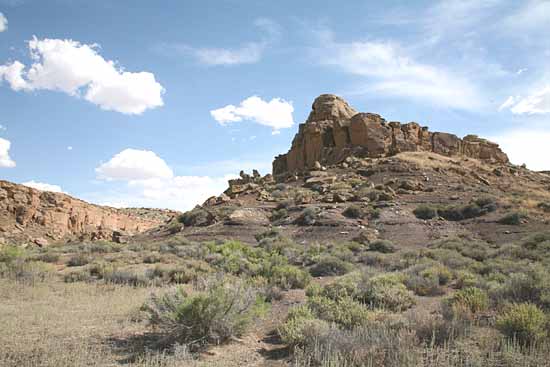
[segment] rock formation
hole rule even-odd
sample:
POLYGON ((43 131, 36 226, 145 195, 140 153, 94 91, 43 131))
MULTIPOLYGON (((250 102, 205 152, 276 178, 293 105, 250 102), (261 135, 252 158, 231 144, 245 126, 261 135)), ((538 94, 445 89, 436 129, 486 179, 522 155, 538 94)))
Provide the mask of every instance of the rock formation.
POLYGON ((15 243, 30 242, 43 246, 50 241, 73 238, 88 239, 99 239, 120 240, 121 236, 134 234, 151 228, 160 225, 177 213, 169 211, 145 209, 118 209, 90 204, 63 194, 37 190, 32 188, 0 180, 0 242, 11 242, 15 243))
POLYGON ((336 164, 351 155, 376 158, 394 155, 401 152, 422 151, 432 152, 447 156, 465 156, 487 161, 502 163, 508 163, 508 156, 501 151, 498 145, 474 135, 469 135, 461 139, 453 134, 429 131, 427 127, 423 127, 414 122, 403 124, 396 122, 388 122, 379 115, 371 113, 358 113, 341 98, 335 95, 325 94, 320 96, 314 101, 310 115, 304 124, 300 124, 298 133, 293 140, 289 153, 277 156, 273 163, 273 174, 278 175, 303 171, 314 167, 316 161, 325 164, 336 164))

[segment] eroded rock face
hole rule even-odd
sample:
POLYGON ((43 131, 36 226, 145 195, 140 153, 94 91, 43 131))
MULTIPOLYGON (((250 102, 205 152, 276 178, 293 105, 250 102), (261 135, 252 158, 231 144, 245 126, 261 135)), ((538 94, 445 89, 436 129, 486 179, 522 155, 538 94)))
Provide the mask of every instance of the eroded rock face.
POLYGON ((49 242, 45 238, 52 240, 59 240, 65 238, 107 239, 111 240, 114 232, 131 235, 158 226, 177 213, 169 211, 142 209, 118 209, 90 204, 64 194, 42 191, 5 181, 0 181, 0 235, 15 243, 27 241, 33 242, 32 238, 38 237, 44 243, 49 242))
POLYGON ((336 164, 352 154, 375 158, 394 155, 401 152, 420 151, 434 152, 446 156, 462 155, 482 160, 503 163, 508 163, 508 158, 498 145, 470 134, 463 139, 448 133, 432 132, 414 122, 403 124, 396 122, 388 122, 379 115, 371 113, 358 113, 341 98, 330 94, 323 94, 314 101, 310 115, 304 124, 300 124, 298 133, 293 140, 289 153, 277 156, 273 163, 273 175, 293 173, 311 169, 317 161, 323 164, 336 164))

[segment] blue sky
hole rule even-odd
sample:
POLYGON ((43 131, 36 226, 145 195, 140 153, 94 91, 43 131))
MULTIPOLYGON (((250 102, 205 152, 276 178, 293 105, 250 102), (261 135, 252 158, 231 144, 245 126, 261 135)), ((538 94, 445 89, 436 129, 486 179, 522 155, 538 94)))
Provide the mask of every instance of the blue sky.
POLYGON ((515 163, 525 163, 533 169, 550 169, 550 37, 550 0, 505 1, 501 0, 385 1, 255 1, 219 0, 201 1, 87 0, 0 0, 0 178, 44 189, 59 190, 96 203, 123 206, 147 206, 186 209, 225 189, 227 177, 254 168, 268 174, 273 156, 287 151, 299 124, 307 118, 313 98, 322 93, 339 94, 358 110, 379 113, 389 120, 416 121, 435 131, 449 131, 461 136, 472 132, 499 142, 515 163))

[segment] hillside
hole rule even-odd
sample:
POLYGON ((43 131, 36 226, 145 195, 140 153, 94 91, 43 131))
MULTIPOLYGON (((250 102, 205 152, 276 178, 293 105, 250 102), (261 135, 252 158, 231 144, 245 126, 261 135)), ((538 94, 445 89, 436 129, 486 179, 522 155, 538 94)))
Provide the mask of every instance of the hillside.
MULTIPOLYGON (((511 164, 497 145, 484 139, 470 135, 462 139, 447 133, 434 133, 415 123, 386 122, 381 116, 369 113, 358 113, 340 98, 332 95, 322 95, 315 100, 307 122, 301 125, 288 154, 277 156, 273 163, 273 175, 259 176, 257 172, 251 175, 241 172, 241 178, 229 181, 229 187, 222 195, 208 199, 204 204, 181 217, 182 229, 178 235, 195 240, 225 239, 232 238, 254 243, 254 235, 269 228, 275 228, 297 241, 344 240, 381 238, 393 240, 404 246, 421 246, 432 240, 453 236, 460 236, 497 243, 512 240, 549 225, 550 213, 550 176, 511 164), (420 205, 449 210, 447 215, 428 220, 416 217, 413 213, 420 205), (521 218, 521 227, 499 223, 500 218, 516 212, 521 218), (453 214, 451 209, 476 211, 462 216, 453 214), (482 200, 490 202, 490 211, 475 205, 482 200)), ((153 237, 169 233, 158 229, 147 233, 153 237)), ((176 225, 172 223, 171 234, 176 225)))
POLYGON ((0 243, 13 243, 17 244, 32 243, 42 246, 52 242, 58 242, 72 240, 96 240, 100 239, 119 240, 121 236, 132 235, 162 224, 174 216, 176 212, 152 209, 118 209, 90 204, 62 193, 47 192, 0 180, 0 243))

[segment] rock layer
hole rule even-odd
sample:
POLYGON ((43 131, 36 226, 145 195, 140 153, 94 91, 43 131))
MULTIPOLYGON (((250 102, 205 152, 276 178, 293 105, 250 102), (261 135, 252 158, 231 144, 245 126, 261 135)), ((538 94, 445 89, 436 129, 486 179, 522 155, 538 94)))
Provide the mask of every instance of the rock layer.
POLYGON ((107 239, 120 238, 121 234, 130 235, 155 227, 163 223, 177 213, 169 211, 146 209, 118 209, 90 204, 64 194, 37 190, 32 188, 0 180, 0 242, 9 242, 18 243, 25 242, 44 243, 44 238, 53 241, 72 238, 91 239, 107 239))
POLYGON ((427 127, 423 127, 414 122, 403 124, 399 122, 388 122, 379 115, 372 113, 358 113, 340 97, 324 93, 314 101, 311 112, 306 122, 301 124, 288 153, 276 157, 273 163, 273 175, 299 172, 313 168, 316 162, 324 164, 336 164, 351 154, 375 158, 389 156, 402 152, 424 151, 449 156, 466 156, 485 161, 508 163, 508 157, 497 144, 470 134, 462 139, 453 134, 438 132, 430 132, 427 127))

